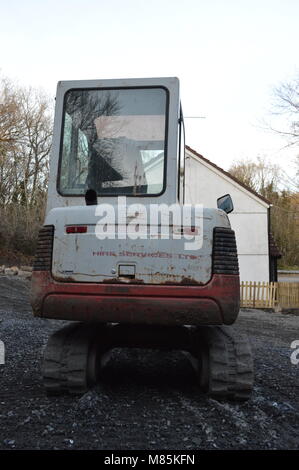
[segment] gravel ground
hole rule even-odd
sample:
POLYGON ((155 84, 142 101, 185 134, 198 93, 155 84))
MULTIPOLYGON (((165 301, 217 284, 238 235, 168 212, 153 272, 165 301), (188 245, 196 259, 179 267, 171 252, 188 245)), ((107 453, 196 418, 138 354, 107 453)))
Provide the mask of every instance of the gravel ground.
POLYGON ((28 299, 29 282, 15 277, 0 276, 0 338, 6 345, 6 364, 0 366, 0 449, 49 449, 160 450, 231 449, 299 449, 299 414, 298 383, 299 365, 292 365, 290 361, 292 340, 299 339, 299 316, 294 314, 279 314, 255 310, 242 310, 235 327, 239 332, 248 332, 255 356, 256 381, 252 398, 243 405, 209 399, 199 392, 193 370, 186 356, 179 351, 165 352, 118 349, 114 350, 100 385, 81 397, 63 397, 47 398, 44 392, 40 372, 40 362, 42 351, 50 334, 62 326, 63 322, 33 318, 28 299))

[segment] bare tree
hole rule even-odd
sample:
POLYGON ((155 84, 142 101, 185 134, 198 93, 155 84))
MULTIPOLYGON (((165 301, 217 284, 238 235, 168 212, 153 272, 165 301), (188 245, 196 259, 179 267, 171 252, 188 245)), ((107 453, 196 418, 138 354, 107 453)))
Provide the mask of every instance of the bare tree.
POLYGON ((23 192, 21 196, 26 204, 32 206, 34 203, 38 192, 41 188, 45 189, 47 185, 48 171, 48 157, 51 149, 52 133, 52 118, 50 111, 49 99, 45 95, 32 89, 23 90, 20 91, 21 99, 21 105, 20 107, 23 130, 23 135, 14 154, 15 167, 17 167, 21 176, 21 182, 23 186, 23 192))
POLYGON ((18 94, 12 82, 7 79, 2 78, 0 81, 0 147, 2 153, 6 148, 15 144, 19 137, 20 133, 19 117, 19 113, 20 103, 18 94))
POLYGON ((298 217, 299 211, 299 192, 294 192, 287 188, 283 188, 282 185, 284 178, 283 170, 277 165, 271 164, 266 158, 258 158, 256 162, 252 160, 235 162, 231 167, 229 171, 231 174, 269 200, 272 204, 271 211, 271 230, 278 245, 283 254, 283 258, 279 261, 280 267, 290 267, 299 265, 299 254, 298 250, 299 230, 299 221, 298 217))
POLYGON ((273 108, 273 114, 286 118, 286 128, 279 127, 277 128, 271 126, 271 130, 286 137, 289 145, 299 146, 299 75, 292 80, 281 84, 274 89, 274 98, 275 102, 273 108))
POLYGON ((39 188, 45 189, 47 184, 48 168, 48 156, 51 148, 52 130, 52 110, 47 96, 41 92, 33 89, 17 88, 8 81, 3 79, 0 83, 0 94, 1 98, 0 111, 0 203, 5 204, 13 201, 28 205, 33 205, 39 188))
POLYGON ((0 248, 21 250, 31 254, 34 250, 34 244, 38 230, 44 216, 48 174, 48 158, 51 147, 52 133, 52 107, 47 96, 40 91, 29 88, 22 88, 15 85, 9 80, 0 78, 0 218, 2 223, 0 229, 0 248))
POLYGON ((281 178, 281 170, 279 166, 270 162, 267 158, 258 156, 256 160, 242 160, 234 162, 231 166, 229 170, 230 173, 242 182, 257 192, 266 197, 273 197, 273 194, 277 192, 281 178))
POLYGON ((14 184, 13 167, 11 159, 11 153, 16 150, 18 142, 22 135, 22 127, 20 124, 20 104, 19 97, 13 83, 4 78, 0 80, 0 203, 5 203, 9 194, 10 194, 14 184))

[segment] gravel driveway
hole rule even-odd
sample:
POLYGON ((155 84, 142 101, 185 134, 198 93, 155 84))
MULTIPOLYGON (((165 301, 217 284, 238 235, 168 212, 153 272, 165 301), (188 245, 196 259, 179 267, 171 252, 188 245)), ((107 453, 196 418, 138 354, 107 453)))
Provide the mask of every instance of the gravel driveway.
POLYGON ((291 365, 291 341, 299 340, 299 316, 294 314, 278 314, 255 310, 242 310, 235 327, 239 332, 248 332, 255 356, 256 382, 251 400, 243 404, 236 404, 209 399, 199 392, 193 370, 186 356, 180 352, 162 352, 132 349, 114 350, 105 371, 101 384, 80 398, 66 397, 46 398, 43 388, 40 373, 40 362, 42 350, 52 332, 61 327, 64 322, 33 318, 28 299, 29 281, 2 275, 0 279, 0 338, 6 345, 6 364, 0 366, 0 449, 78 449, 133 450, 138 449, 155 450, 236 449, 299 449, 299 412, 298 387, 299 365, 291 365))

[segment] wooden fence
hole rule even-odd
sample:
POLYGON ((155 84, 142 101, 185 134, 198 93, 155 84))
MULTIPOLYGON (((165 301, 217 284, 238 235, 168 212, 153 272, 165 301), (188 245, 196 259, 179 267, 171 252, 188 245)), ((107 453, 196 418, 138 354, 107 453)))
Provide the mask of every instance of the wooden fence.
POLYGON ((299 308, 299 282, 252 282, 247 281, 245 282, 241 282, 240 289, 241 307, 246 308, 299 308))
POLYGON ((262 282, 255 282, 247 281, 241 283, 240 287, 241 307, 262 308, 274 308, 277 304, 277 283, 271 282, 272 283, 262 282))
POLYGON ((278 282, 278 290, 277 294, 278 300, 278 304, 283 308, 299 308, 299 282, 278 282))

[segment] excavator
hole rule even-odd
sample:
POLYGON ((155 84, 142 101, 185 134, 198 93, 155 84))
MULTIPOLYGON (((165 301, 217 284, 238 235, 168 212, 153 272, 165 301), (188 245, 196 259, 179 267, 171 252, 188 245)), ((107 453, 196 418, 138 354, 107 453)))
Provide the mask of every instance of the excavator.
POLYGON ((176 77, 154 78, 60 81, 57 87, 54 127, 45 222, 39 232, 31 284, 31 303, 34 316, 69 322, 50 337, 43 354, 42 373, 45 388, 48 395, 83 394, 101 380, 104 360, 113 348, 126 347, 184 351, 192 360, 201 392, 217 399, 241 401, 249 399, 254 379, 252 352, 247 337, 237 333, 232 326, 239 314, 240 296, 238 258, 235 234, 231 228, 228 215, 233 209, 233 202, 229 194, 219 197, 214 208, 204 207, 199 200, 195 206, 185 203, 185 135, 179 81, 176 77))

